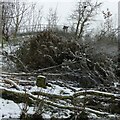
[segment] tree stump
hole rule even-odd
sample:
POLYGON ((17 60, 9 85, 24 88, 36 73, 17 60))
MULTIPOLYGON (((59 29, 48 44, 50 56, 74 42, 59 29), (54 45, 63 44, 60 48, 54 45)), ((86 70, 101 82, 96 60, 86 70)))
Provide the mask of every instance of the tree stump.
POLYGON ((39 87, 46 88, 46 77, 41 75, 40 75, 38 77, 37 75, 36 85, 39 87))

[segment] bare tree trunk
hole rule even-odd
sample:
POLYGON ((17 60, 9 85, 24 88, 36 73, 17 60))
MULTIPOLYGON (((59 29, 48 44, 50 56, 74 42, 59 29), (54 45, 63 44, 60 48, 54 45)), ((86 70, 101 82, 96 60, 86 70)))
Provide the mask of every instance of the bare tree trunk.
POLYGON ((0 41, 2 45, 3 48, 2 34, 2 5, 0 5, 0 41))
POLYGON ((84 30, 85 24, 87 22, 87 18, 82 22, 79 33, 78 38, 80 38, 84 30))
POLYGON ((118 3, 118 72, 117 70, 118 74, 117 72, 118 76, 120 76, 120 0, 118 3))
POLYGON ((77 36, 79 28, 80 23, 80 19, 77 24, 76 31, 75 32, 76 37, 77 36))

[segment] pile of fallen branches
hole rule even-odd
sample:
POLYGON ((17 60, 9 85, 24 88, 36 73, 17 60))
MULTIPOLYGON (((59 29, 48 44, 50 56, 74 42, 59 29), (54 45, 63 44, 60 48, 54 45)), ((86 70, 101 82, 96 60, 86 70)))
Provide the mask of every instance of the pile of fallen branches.
POLYGON ((61 36, 57 35, 57 33, 53 33, 49 31, 44 31, 39 33, 39 34, 32 37, 28 40, 24 42, 19 47, 14 53, 10 53, 10 54, 5 51, 3 51, 3 55, 10 61, 12 61, 19 72, 22 71, 33 74, 36 73, 43 74, 43 73, 47 76, 49 80, 54 79, 54 80, 59 79, 66 81, 72 81, 78 83, 80 87, 95 87, 101 85, 107 86, 119 81, 115 73, 116 67, 116 65, 112 59, 108 56, 104 54, 98 54, 89 45, 81 45, 78 40, 74 38, 68 39, 61 36))
MULTIPOLYGON (((17 58, 19 58, 22 63, 26 66, 28 70, 33 70, 48 67, 60 64, 65 60, 63 59, 69 59, 73 60, 75 58, 75 54, 80 51, 80 46, 77 41, 73 40, 75 39, 68 40, 56 35, 57 34, 50 32, 52 31, 42 31, 44 32, 40 32, 39 34, 32 37, 27 41, 25 41, 19 49, 20 50, 17 50, 15 54, 17 58)), ((17 68, 22 69, 23 69, 20 63, 18 62, 17 64, 16 62, 17 68)))

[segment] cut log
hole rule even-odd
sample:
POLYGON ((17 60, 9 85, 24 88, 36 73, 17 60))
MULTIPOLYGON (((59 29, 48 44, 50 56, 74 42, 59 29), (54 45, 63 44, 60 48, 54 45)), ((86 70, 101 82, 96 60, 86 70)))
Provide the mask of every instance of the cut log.
POLYGON ((37 75, 36 85, 39 87, 46 88, 46 77, 41 75, 40 75, 38 77, 37 75))

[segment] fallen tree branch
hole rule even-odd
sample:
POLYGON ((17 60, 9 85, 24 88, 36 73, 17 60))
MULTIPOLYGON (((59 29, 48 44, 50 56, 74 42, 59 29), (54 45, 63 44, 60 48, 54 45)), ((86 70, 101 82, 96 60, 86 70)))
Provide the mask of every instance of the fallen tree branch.
POLYGON ((16 84, 13 80, 7 79, 3 79, 4 82, 14 86, 16 89, 21 91, 21 87, 20 89, 19 85, 16 84))
MULTIPOLYGON (((21 76, 31 76, 31 75, 35 76, 41 74, 40 72, 45 72, 43 71, 50 70, 55 68, 59 68, 59 67, 68 65, 77 63, 80 61, 75 61, 71 63, 64 63, 57 65, 45 68, 40 69, 31 73, 28 72, 30 71, 24 72, 19 73, 21 72, 18 73, 14 73, 2 72, 2 74, 12 75, 21 76)), ((50 76, 58 76, 62 74, 50 74, 46 73, 50 76)), ((66 74, 65 73, 65 75, 66 75, 66 74)))
POLYGON ((30 92, 34 95, 39 95, 44 96, 49 98, 53 98, 63 100, 67 99, 72 100, 73 100, 73 96, 68 96, 58 95, 46 93, 40 91, 36 91, 34 92, 30 92))
POLYGON ((69 73, 27 73, 23 72, 19 73, 14 73, 2 72, 2 74, 0 74, 0 75, 4 77, 4 76, 8 76, 12 75, 17 76, 37 76, 41 74, 47 76, 60 76, 71 75, 70 71, 69 73))
POLYGON ((87 94, 91 95, 100 96, 107 97, 116 98, 120 99, 120 94, 116 94, 105 92, 93 90, 85 90, 77 92, 72 96, 77 97, 81 95, 87 94))
POLYGON ((7 76, 11 75, 18 76, 31 76, 34 75, 32 76, 39 75, 38 73, 28 73, 22 72, 18 73, 14 73, 2 72, 1 76, 9 75, 7 76))

